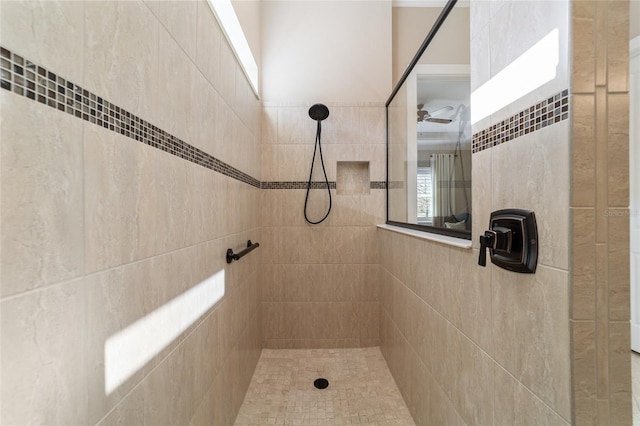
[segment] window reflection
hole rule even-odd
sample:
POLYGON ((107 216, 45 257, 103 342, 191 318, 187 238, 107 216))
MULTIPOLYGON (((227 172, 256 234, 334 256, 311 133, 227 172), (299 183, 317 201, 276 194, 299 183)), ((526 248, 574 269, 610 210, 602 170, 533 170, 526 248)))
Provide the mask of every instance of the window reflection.
MULTIPOLYGON (((470 239, 471 223, 471 133, 470 110, 469 23, 469 8, 457 6, 449 14, 442 12, 446 18, 435 35, 420 56, 415 59, 402 84, 397 87, 387 104, 388 120, 388 223, 452 235, 470 239)), ((426 13, 416 9, 413 14, 426 13)), ((454 7, 448 3, 447 8, 454 7)))

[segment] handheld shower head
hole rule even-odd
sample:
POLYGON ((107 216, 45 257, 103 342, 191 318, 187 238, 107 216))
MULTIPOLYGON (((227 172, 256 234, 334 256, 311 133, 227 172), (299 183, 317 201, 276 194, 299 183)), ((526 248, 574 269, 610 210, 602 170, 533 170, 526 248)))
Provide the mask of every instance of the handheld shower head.
POLYGON ((315 104, 310 107, 308 114, 313 120, 320 121, 325 120, 329 115, 329 110, 325 105, 321 104, 315 104))

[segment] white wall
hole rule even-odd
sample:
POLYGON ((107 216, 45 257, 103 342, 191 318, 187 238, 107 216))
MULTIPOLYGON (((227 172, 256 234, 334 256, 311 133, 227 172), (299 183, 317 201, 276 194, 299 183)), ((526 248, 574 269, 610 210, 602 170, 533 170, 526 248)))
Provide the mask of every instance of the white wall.
MULTIPOLYGON (((395 85, 404 72, 407 66, 414 56, 442 11, 442 7, 393 7, 393 81, 395 85)), ((428 49, 422 57, 419 63, 426 64, 468 64, 470 55, 469 46, 469 8, 457 5, 448 17, 446 21, 430 44, 428 49)))
POLYGON ((262 95, 265 102, 307 101, 312 102, 378 102, 386 100, 391 90, 391 1, 270 1, 262 3, 262 83, 262 95))
POLYGON ((258 72, 261 73, 261 8, 262 2, 259 0, 232 0, 232 4, 255 60, 258 65, 258 72))

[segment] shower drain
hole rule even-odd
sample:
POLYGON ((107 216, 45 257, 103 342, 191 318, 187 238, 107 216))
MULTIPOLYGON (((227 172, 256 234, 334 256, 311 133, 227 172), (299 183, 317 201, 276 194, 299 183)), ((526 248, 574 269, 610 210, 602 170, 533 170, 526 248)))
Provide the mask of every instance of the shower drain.
POLYGON ((329 383, 327 379, 323 378, 318 378, 313 383, 315 388, 320 389, 324 389, 328 387, 329 385, 329 383))

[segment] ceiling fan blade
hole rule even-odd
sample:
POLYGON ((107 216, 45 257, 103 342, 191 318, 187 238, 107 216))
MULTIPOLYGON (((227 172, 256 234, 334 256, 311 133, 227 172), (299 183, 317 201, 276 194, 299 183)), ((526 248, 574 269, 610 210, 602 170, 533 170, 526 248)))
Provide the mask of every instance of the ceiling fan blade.
POLYGON ((447 106, 440 108, 430 112, 431 115, 433 115, 439 112, 443 112, 450 111, 454 109, 453 106, 447 106))
POLYGON ((434 117, 433 117, 426 118, 426 121, 431 122, 444 124, 448 124, 452 122, 452 119, 440 118, 434 117))

